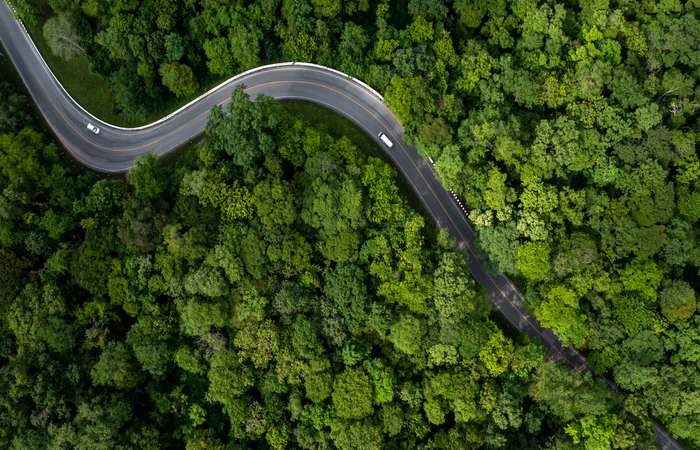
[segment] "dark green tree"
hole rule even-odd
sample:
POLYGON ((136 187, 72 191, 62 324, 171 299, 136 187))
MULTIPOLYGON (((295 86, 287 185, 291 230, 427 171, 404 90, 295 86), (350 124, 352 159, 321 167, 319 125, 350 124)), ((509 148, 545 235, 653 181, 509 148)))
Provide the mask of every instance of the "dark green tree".
POLYGON ((206 131, 209 135, 216 138, 214 146, 217 150, 222 150, 232 158, 234 163, 245 168, 250 167, 256 159, 266 155, 270 155, 274 149, 273 133, 276 131, 279 121, 274 100, 261 94, 257 97, 255 102, 251 102, 244 86, 239 84, 233 91, 225 113, 218 106, 212 109, 207 122, 206 131))

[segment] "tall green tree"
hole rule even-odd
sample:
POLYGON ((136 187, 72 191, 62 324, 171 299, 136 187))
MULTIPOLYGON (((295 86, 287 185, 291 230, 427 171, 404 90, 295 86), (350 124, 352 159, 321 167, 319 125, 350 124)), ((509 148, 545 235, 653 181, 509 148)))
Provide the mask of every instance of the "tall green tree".
POLYGON ((162 193, 167 186, 167 182, 165 173, 157 161, 157 156, 153 153, 149 152, 142 155, 138 156, 134 162, 134 166, 127 171, 127 180, 134 186, 136 195, 145 195, 151 197, 155 197, 162 193))
POLYGON ((232 157, 235 164, 244 167, 250 167, 256 159, 272 153, 274 147, 273 134, 277 128, 279 119, 275 111, 276 107, 273 99, 260 94, 255 102, 251 102, 244 86, 238 85, 232 93, 231 99, 226 108, 228 114, 224 113, 219 107, 214 107, 210 113, 206 127, 207 133, 216 138, 214 145, 215 149, 222 150, 228 155, 232 157))

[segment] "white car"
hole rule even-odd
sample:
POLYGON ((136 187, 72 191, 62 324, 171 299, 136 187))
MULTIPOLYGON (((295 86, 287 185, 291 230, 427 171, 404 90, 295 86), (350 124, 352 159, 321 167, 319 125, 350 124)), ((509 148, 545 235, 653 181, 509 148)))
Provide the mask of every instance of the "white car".
POLYGON ((382 132, 381 132, 377 135, 388 148, 392 148, 393 146, 393 144, 391 140, 382 132))
POLYGON ((96 134, 98 134, 100 133, 100 129, 96 126, 90 123, 87 124, 87 129, 91 131, 96 134))

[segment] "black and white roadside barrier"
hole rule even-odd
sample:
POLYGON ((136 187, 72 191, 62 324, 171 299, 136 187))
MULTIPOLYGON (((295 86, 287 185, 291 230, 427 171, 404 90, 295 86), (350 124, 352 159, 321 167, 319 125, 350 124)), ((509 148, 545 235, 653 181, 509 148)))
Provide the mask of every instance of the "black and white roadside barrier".
POLYGON ((459 206, 462 210, 466 217, 469 217, 469 214, 457 195, 455 194, 453 190, 448 191, 451 193, 459 206))

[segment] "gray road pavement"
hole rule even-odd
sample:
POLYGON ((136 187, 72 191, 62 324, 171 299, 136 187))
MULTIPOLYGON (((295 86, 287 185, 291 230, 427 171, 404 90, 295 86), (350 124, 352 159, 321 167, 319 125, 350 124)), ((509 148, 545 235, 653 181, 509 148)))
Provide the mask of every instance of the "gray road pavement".
MULTIPOLYGON (((235 84, 245 84, 252 99, 260 92, 278 99, 300 99, 320 104, 355 122, 383 146, 439 227, 445 228, 470 255, 468 266, 473 277, 484 284, 496 307, 511 324, 523 333, 541 338, 550 358, 559 360, 578 371, 590 370, 584 357, 574 348, 563 347, 552 331, 544 327, 523 308, 523 296, 506 275, 492 275, 485 272, 472 250, 473 231, 456 199, 440 185, 430 164, 418 154, 415 148, 402 142, 403 128, 394 115, 371 90, 347 77, 323 68, 298 65, 270 66, 225 84, 202 99, 162 122, 140 129, 122 129, 97 121, 73 101, 56 81, 20 23, 10 17, 8 7, 0 1, 0 40, 5 48, 47 121, 64 146, 84 165, 103 172, 123 172, 130 167, 137 156, 149 151, 163 155, 203 132, 208 111, 215 105, 225 105, 235 84), (376 137, 381 130, 397 145, 388 151, 376 137), (102 130, 98 136, 86 129, 88 122, 96 123, 102 130)), ((665 449, 682 449, 655 423, 658 443, 665 449)))

